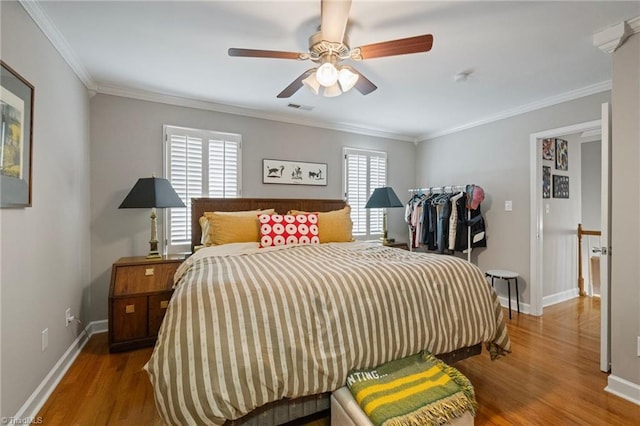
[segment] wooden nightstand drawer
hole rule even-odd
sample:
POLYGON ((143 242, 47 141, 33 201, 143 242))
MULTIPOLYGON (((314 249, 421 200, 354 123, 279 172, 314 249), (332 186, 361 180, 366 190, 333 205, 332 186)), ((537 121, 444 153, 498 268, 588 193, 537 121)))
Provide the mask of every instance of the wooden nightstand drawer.
POLYGON ((166 311, 172 292, 165 292, 163 293, 149 296, 148 303, 148 313, 149 327, 148 334, 151 336, 157 336, 158 332, 166 311))
POLYGON ((173 276, 180 263, 150 263, 141 265, 121 266, 117 267, 115 280, 114 295, 134 294, 171 289, 173 282, 173 276))
POLYGON ((113 264, 109 296, 109 345, 110 351, 121 351, 146 346, 153 345, 164 317, 172 293, 173 275, 185 257, 172 256, 158 259, 147 259, 143 257, 134 257, 122 258, 113 264))
POLYGON ((147 308, 148 298, 145 296, 131 297, 114 299, 112 308, 114 333, 114 342, 147 337, 148 334, 147 319, 148 306, 147 308))

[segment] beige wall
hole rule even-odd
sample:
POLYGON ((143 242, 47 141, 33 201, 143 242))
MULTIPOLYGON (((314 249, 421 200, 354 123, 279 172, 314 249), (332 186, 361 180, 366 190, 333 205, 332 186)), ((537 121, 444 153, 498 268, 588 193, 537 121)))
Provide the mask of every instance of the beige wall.
POLYGON ((612 374, 609 380, 610 387, 620 386, 618 379, 629 382, 628 387, 635 390, 636 402, 640 403, 640 359, 637 355, 638 339, 640 335, 640 159, 640 34, 635 34, 613 54, 612 125, 612 216, 611 239, 612 254, 611 259, 611 318, 612 374))
POLYGON ((0 210, 1 259, 0 278, 1 355, 0 370, 1 380, 0 417, 14 416, 29 397, 74 341, 79 331, 75 326, 65 327, 65 309, 69 308, 85 322, 90 318, 88 289, 90 265, 89 226, 89 141, 88 137, 89 103, 87 90, 18 3, 1 1, 1 59, 35 86, 32 171, 32 208, 0 210), (41 352, 41 331, 48 327, 49 345, 47 351, 41 352))
MULTIPOLYGON (((167 124, 242 134, 243 139, 242 158, 242 177, 243 197, 322 198, 343 198, 342 175, 342 147, 352 147, 386 151, 388 155, 389 182, 402 200, 408 198, 408 189, 414 186, 415 179, 414 144, 405 142, 247 117, 99 94, 91 99, 91 245, 92 267, 91 276, 92 320, 101 320, 107 318, 107 297, 111 264, 121 256, 145 255, 148 251, 149 229, 149 211, 134 209, 118 210, 118 206, 139 177, 163 174, 163 158, 162 125, 167 124), (268 158, 328 163, 328 185, 324 187, 263 184, 262 179, 262 158, 268 158)), ((389 213, 389 235, 407 241, 401 209, 392 209, 389 213)), ((162 228, 162 218, 160 213, 159 232, 162 228)))
MULTIPOLYGON (((486 198, 482 205, 487 225, 487 249, 474 249, 473 260, 483 270, 501 268, 515 271, 520 274, 521 304, 530 304, 530 217, 531 213, 530 198, 530 167, 529 148, 530 134, 599 119, 601 104, 609 101, 610 92, 604 92, 509 118, 419 143, 416 157, 416 178, 418 186, 435 186, 474 183, 485 188, 486 198), (506 212, 503 205, 506 200, 513 201, 513 211, 506 212)), ((579 160, 570 163, 570 170, 579 164, 579 160)), ((497 290, 506 297, 506 286, 497 290)))

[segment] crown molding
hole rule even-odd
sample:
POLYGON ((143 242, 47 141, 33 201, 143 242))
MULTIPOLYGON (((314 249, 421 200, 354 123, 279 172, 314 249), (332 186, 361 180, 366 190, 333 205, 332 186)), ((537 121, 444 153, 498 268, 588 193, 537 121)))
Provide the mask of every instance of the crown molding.
POLYGON ((633 34, 637 34, 640 33, 640 16, 638 16, 628 21, 627 22, 631 28, 631 29, 633 32, 633 34))
POLYGON ((439 132, 424 134, 418 138, 418 142, 422 142, 431 139, 465 130, 522 114, 577 99, 609 90, 611 90, 612 84, 611 80, 607 80, 599 83, 547 98, 489 116, 482 119, 448 129, 439 132))
POLYGON ((27 0, 18 0, 21 5, 67 63, 89 91, 95 90, 96 84, 91 76, 79 59, 77 58, 76 54, 40 5, 39 1, 35 0, 31 1, 27 0))
POLYGON ((593 35, 593 44, 604 52, 611 54, 617 50, 631 35, 640 33, 640 15, 630 20, 624 21, 603 30, 593 35))
POLYGON ((254 118, 320 128, 402 141, 407 142, 415 142, 415 137, 404 134, 393 133, 388 131, 343 123, 332 123, 303 119, 283 114, 269 113, 244 107, 221 104, 203 100, 182 97, 170 94, 147 91, 106 84, 98 84, 95 89, 97 93, 166 104, 237 115, 254 118))

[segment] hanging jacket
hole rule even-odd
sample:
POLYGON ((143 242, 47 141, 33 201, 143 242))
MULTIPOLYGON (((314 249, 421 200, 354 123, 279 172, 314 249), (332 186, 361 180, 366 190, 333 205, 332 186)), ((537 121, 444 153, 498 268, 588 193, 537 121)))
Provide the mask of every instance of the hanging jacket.
POLYGON ((455 250, 458 251, 463 251, 467 250, 468 244, 467 238, 469 226, 471 226, 471 248, 482 247, 486 247, 486 233, 484 220, 481 211, 481 207, 479 204, 477 209, 470 209, 470 219, 467 218, 466 200, 461 209, 459 207, 458 214, 455 250))

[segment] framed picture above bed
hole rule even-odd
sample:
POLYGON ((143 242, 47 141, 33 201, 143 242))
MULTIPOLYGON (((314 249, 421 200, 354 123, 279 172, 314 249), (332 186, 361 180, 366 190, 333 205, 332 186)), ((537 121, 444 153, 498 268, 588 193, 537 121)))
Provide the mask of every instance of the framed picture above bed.
POLYGON ((34 87, 26 80, 4 62, 0 60, 0 106, 1 110, 0 133, 0 208, 18 208, 31 206, 32 146, 34 87))
POLYGON ((263 183, 305 185, 314 185, 327 186, 327 164, 323 163, 315 163, 295 161, 268 159, 263 159, 263 183))

